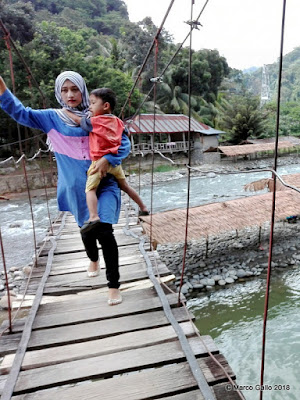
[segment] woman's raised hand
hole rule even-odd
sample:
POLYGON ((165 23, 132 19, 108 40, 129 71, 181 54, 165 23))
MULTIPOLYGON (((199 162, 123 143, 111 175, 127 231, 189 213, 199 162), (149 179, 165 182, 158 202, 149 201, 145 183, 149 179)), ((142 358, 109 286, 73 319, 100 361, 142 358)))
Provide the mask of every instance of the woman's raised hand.
POLYGON ((5 91, 7 88, 5 83, 2 77, 0 75, 0 95, 2 95, 5 91))

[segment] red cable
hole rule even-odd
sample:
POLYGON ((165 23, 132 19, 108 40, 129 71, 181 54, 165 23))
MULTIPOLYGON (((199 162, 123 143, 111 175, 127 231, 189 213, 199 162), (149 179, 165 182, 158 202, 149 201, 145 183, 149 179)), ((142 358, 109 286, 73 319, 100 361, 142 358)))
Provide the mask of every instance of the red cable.
MULTIPOLYGON (((156 80, 154 84, 153 101, 154 105, 153 110, 153 127, 152 154, 152 158, 151 179, 151 190, 150 221, 150 247, 152 250, 152 244, 153 228, 152 224, 153 220, 153 205, 154 173, 154 163, 155 159, 154 144, 155 140, 156 118, 156 114, 155 110, 156 104, 156 87, 157 83, 156 80)), ((155 47, 154 68, 154 78, 156 78, 157 74, 157 70, 158 48, 158 40, 159 39, 155 38, 155 47)))
POLYGON ((12 322, 11 309, 10 292, 8 280, 7 270, 6 265, 4 251, 2 236, 1 231, 1 226, 0 228, 0 240, 2 257, 3 261, 3 265, 5 276, 6 285, 7 291, 7 298, 8 308, 9 326, 9 330, 11 334, 12 332, 12 322))

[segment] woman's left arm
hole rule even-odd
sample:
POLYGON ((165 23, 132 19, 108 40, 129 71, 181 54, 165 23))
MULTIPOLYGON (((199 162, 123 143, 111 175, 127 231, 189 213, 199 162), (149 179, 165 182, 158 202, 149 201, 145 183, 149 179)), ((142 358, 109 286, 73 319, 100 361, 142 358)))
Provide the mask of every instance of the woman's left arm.
POLYGON ((0 78, 0 106, 9 116, 22 125, 30 127, 39 129, 45 132, 47 127, 45 126, 47 118, 45 117, 49 110, 34 110, 29 107, 25 107, 11 92, 6 86, 3 80, 0 78))
POLYGON ((131 144, 129 139, 126 133, 123 132, 122 137, 121 144, 118 150, 118 154, 110 154, 112 153, 102 156, 113 166, 111 167, 115 167, 121 164, 122 160, 126 158, 129 154, 131 149, 131 144))

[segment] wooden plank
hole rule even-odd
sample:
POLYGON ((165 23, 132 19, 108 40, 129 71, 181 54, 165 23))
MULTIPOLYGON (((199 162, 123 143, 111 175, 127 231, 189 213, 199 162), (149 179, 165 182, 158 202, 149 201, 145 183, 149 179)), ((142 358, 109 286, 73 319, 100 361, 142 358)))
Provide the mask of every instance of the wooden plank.
MULTIPOLYGON (((74 230, 71 231, 68 229, 62 231, 62 236, 61 234, 60 240, 64 241, 65 240, 74 240, 75 238, 81 241, 81 237, 79 233, 79 229, 78 231, 74 229, 74 230)), ((134 224, 136 225, 131 225, 130 231, 138 235, 144 230, 141 226, 134 224)), ((123 227, 119 227, 117 224, 117 226, 114 230, 114 233, 116 237, 117 238, 125 236, 125 234, 123 231, 123 227)))
MULTIPOLYGON (((57 271, 66 271, 69 269, 77 268, 81 268, 86 269, 89 263, 89 261, 85 253, 82 253, 82 258, 77 260, 73 260, 68 257, 67 256, 65 261, 56 262, 54 257, 54 261, 52 265, 51 273, 53 274, 57 271)), ((139 254, 134 254, 127 256, 119 257, 119 265, 120 267, 128 265, 140 263, 143 259, 143 256, 139 254)), ((102 255, 100 251, 99 257, 99 261, 100 265, 105 263, 102 255)))
MULTIPOLYGON (((185 360, 185 356, 178 340, 137 349, 124 351, 111 354, 73 361, 52 366, 41 367, 36 369, 21 372, 15 387, 15 393, 51 387, 70 383, 83 381, 87 379, 97 379, 131 371, 160 366, 172 362, 179 362, 185 360)), ((188 339, 190 345, 195 355, 201 354, 202 346, 198 338, 193 337, 188 339)), ((211 382, 217 379, 208 371, 205 361, 200 367, 207 378, 211 382)))
MULTIPOLYGON (((243 392, 242 394, 241 390, 239 395, 237 390, 228 390, 228 385, 230 385, 229 382, 225 382, 227 383, 221 383, 213 386, 212 388, 214 391, 216 398, 216 400, 241 400, 241 396, 244 398, 243 392)), ((234 383, 235 384, 236 384, 235 380, 234 383)))
MULTIPOLYGON (((138 302, 134 301, 127 301, 124 297, 124 301, 116 307, 108 307, 106 300, 102 302, 99 301, 99 307, 93 308, 89 310, 80 310, 71 312, 66 312, 60 313, 59 311, 54 315, 37 315, 32 329, 38 329, 48 327, 62 326, 91 321, 101 320, 145 312, 150 310, 153 311, 163 309, 159 298, 154 298, 142 300, 138 302)), ((178 303, 177 294, 171 294, 166 296, 171 306, 175 306, 178 303)))
MULTIPOLYGON (((107 282, 106 277, 104 272, 97 277, 91 278, 87 277, 86 273, 75 273, 72 275, 68 274, 68 275, 53 276, 49 278, 45 286, 44 293, 45 295, 50 294, 54 295, 58 295, 70 293, 75 293, 79 291, 94 288, 99 288, 107 286, 107 282)), ((129 269, 128 271, 122 273, 120 280, 120 284, 137 281, 142 279, 149 278, 146 270, 141 270, 134 272, 129 269)), ((38 285, 38 280, 34 278, 28 287, 28 294, 34 294, 38 285)), ((167 267, 163 265, 159 267, 158 272, 161 276, 165 276, 170 273, 167 267)))
MULTIPOLYGON (((64 276, 49 276, 46 286, 49 287, 52 285, 65 285, 69 286, 75 283, 77 285, 78 281, 82 282, 81 286, 94 284, 96 282, 100 282, 104 280, 106 285, 106 281, 105 270, 97 277, 92 278, 88 277, 86 271, 83 272, 73 273, 70 277, 69 273, 64 276)), ((136 280, 140 279, 140 276, 144 276, 148 277, 148 274, 146 274, 146 263, 143 261, 138 262, 140 263, 124 266, 119 269, 121 277, 125 276, 124 280, 128 281, 130 276, 132 276, 132 280, 136 280)), ((160 262, 158 265, 158 271, 162 273, 166 273, 170 274, 170 272, 166 266, 166 265, 160 262)))
MULTIPOLYGON (((29 350, 42 348, 71 343, 76 343, 89 340, 93 340, 121 334, 121 333, 132 332, 149 328, 155 328, 170 325, 163 311, 152 311, 147 313, 144 317, 139 314, 92 322, 85 322, 81 324, 77 324, 68 329, 64 326, 55 328, 37 330, 32 332, 28 345, 29 350)), ((5 335, 0 338, 1 350, 1 356, 15 352, 17 348, 21 335, 20 333, 15 333, 10 335, 5 335)), ((184 308, 174 308, 173 313, 178 322, 188 321, 188 316, 184 308)))
POLYGON ((194 390, 179 394, 174 396, 170 396, 161 398, 161 400, 205 400, 200 390, 198 389, 196 390, 194 390))
MULTIPOLYGON (((80 259, 84 257, 88 259, 84 250, 79 251, 71 253, 67 253, 55 254, 53 259, 53 263, 54 263, 66 260, 66 259, 71 260, 80 259)), ((134 244, 130 245, 118 247, 119 255, 119 257, 133 255, 133 254, 140 255, 139 245, 137 244, 134 244)), ((39 257, 39 264, 42 265, 47 263, 47 258, 48 254, 41 254, 39 257)), ((99 255, 102 256, 102 253, 101 248, 97 248, 99 249, 99 255)), ((149 250, 149 246, 147 243, 146 251, 148 252, 149 250)))
MULTIPOLYGON (((69 300, 77 299, 80 297, 88 297, 92 294, 93 296, 107 294, 107 287, 102 287, 102 288, 80 291, 74 294, 69 294, 57 296, 43 295, 40 305, 41 304, 58 303, 62 301, 69 300)), ((148 289, 153 288, 153 284, 150 279, 144 279, 137 281, 133 282, 123 283, 121 289, 122 292, 127 292, 135 290, 148 289)), ((26 295, 24 299, 21 304, 22 295, 17 295, 16 299, 12 303, 12 308, 13 310, 17 309, 21 306, 22 309, 30 308, 34 299, 35 295, 26 295)), ((161 282, 166 283, 171 282, 175 280, 175 275, 172 274, 160 277, 161 282)))
MULTIPOLYGON (((76 296, 76 299, 72 295, 72 299, 68 300, 67 297, 59 303, 59 313, 64 312, 71 312, 81 310, 89 310, 92 308, 99 308, 99 303, 107 300, 107 295, 103 294, 99 295, 98 293, 94 294, 92 290, 88 296, 76 296)), ((127 302, 138 302, 153 298, 157 296, 155 289, 149 288, 150 289, 137 290, 129 292, 122 293, 123 300, 127 302)), ((58 305, 54 303, 49 303, 45 304, 42 304, 39 309, 39 315, 51 315, 58 311, 58 305)))
MULTIPOLYGON (((93 400, 102 398, 106 400, 121 400, 125 395, 126 400, 149 400, 169 395, 170 396, 197 388, 196 382, 191 373, 189 366, 186 362, 182 362, 165 366, 158 368, 142 371, 137 374, 129 374, 120 376, 113 379, 104 379, 84 382, 79 385, 44 390, 13 397, 13 400, 51 400, 55 399, 64 400, 93 400)), ((198 359, 198 363, 205 375, 207 371, 206 359, 198 359)), ((226 361, 222 355, 217 355, 218 360, 224 365, 226 361)), ((234 375, 227 363, 226 370, 230 375, 234 375)), ((214 384, 215 380, 209 380, 209 384, 214 384)), ((219 374, 225 380, 225 374, 219 374)), ((210 375, 207 379, 212 379, 210 375)))
MULTIPOLYGON (((70 255, 64 255, 65 260, 56 261, 55 256, 53 261, 50 275, 55 275, 85 271, 89 264, 89 260, 86 255, 85 252, 81 252, 79 257, 73 259, 68 256, 70 255)), ((137 253, 129 256, 119 256, 119 262, 120 268, 127 265, 131 265, 141 263, 143 260, 143 256, 137 253)), ((33 270, 32 277, 40 277, 44 273, 46 262, 39 263, 39 266, 33 270)), ((101 251, 99 254, 99 261, 101 268, 106 266, 101 251)), ((45 256, 41 260, 45 260, 45 256)))
MULTIPOLYGON (((217 400, 241 400, 241 398, 238 394, 237 391, 229 391, 228 388, 228 383, 223 383, 212 386, 212 391, 213 389, 216 399, 217 400)), ((200 390, 198 389, 199 390, 194 390, 173 396, 169 397, 170 396, 161 398, 161 400, 204 400, 204 398, 200 390)))
POLYGON ((5 383, 6 383, 7 377, 8 376, 0 376, 0 395, 2 395, 5 383))
MULTIPOLYGON (((83 243, 80 237, 79 238, 66 240, 64 241, 59 240, 56 248, 54 254, 64 254, 72 252, 78 252, 85 251, 83 243)), ((118 247, 120 247, 139 243, 139 240, 130 236, 126 236, 122 233, 120 236, 115 235, 117 242, 118 247)), ((49 250, 51 247, 51 243, 48 242, 45 246, 41 252, 40 256, 47 255, 48 255, 49 250)))
MULTIPOLYGON (((127 333, 102 339, 50 348, 26 352, 22 365, 22 370, 32 369, 81 359, 119 352, 126 350, 130 350, 171 341, 178 340, 174 328, 170 325, 164 327, 156 328, 154 332, 152 329, 127 333)), ((201 353, 202 356, 207 355, 207 349, 214 353, 219 352, 210 336, 203 336, 202 352, 201 353)), ((15 356, 11 354, 4 357, 0 367, 1 374, 8 374, 15 356)), ((189 322, 179 324, 187 337, 195 336, 195 327, 189 322)))

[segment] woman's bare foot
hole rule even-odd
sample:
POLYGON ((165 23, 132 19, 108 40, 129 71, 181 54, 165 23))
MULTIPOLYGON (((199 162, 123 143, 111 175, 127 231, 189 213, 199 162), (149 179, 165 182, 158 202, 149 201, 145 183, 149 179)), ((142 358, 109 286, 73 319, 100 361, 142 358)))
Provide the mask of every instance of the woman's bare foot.
POLYGON ((90 261, 90 264, 87 270, 87 273, 89 277, 95 277, 99 275, 99 261, 93 262, 94 261, 90 261))
POLYGON ((122 301, 122 297, 119 289, 111 288, 110 287, 108 294, 108 304, 111 305, 116 305, 121 303, 122 301))

